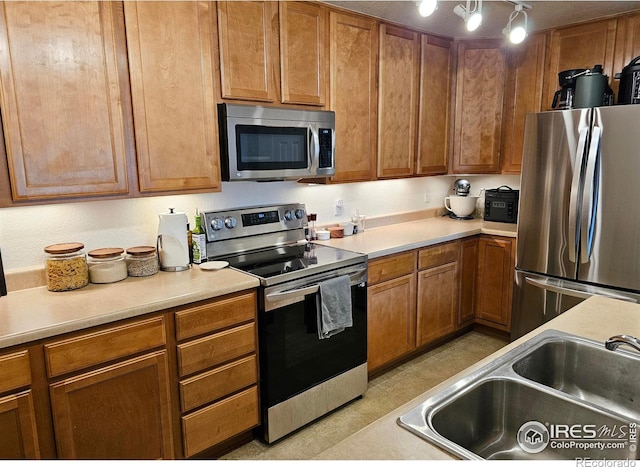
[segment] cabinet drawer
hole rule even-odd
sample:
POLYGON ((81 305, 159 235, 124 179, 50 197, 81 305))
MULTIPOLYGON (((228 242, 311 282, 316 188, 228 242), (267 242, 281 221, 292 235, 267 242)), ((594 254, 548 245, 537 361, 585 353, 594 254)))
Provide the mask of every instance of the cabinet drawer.
POLYGON ((418 268, 421 270, 453 262, 458 261, 459 257, 459 241, 444 243, 425 248, 419 251, 418 268))
POLYGON ((178 367, 180 377, 204 370, 255 351, 255 323, 249 323, 216 334, 178 345, 178 367))
POLYGON ((131 355, 165 345, 166 342, 164 316, 154 318, 104 330, 45 345, 45 356, 49 376, 52 377, 131 355))
POLYGON ((214 401, 257 382, 257 365, 255 355, 250 356, 180 382, 180 396, 182 412, 186 412, 195 408, 214 401))
POLYGON ((244 391, 182 418, 184 451, 185 457, 190 457, 233 436, 253 428, 259 424, 258 395, 257 389, 255 386, 244 391))
POLYGON ((175 313, 176 318, 176 332, 177 340, 180 341, 192 337, 208 333, 237 324, 255 319, 256 301, 256 291, 232 297, 194 307, 181 311, 175 313))
POLYGON ((413 273, 415 266, 415 252, 403 253, 369 261, 368 268, 368 284, 371 285, 413 273))
POLYGON ((0 375, 2 375, 0 379, 0 394, 17 388, 28 386, 31 382, 28 349, 14 353, 0 356, 0 375))

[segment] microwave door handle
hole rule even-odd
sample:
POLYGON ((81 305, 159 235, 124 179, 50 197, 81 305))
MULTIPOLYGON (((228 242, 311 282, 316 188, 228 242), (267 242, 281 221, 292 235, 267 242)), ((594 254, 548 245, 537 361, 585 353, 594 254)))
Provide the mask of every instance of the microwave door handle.
POLYGON ((310 126, 309 131, 309 152, 311 156, 310 160, 311 164, 318 160, 320 153, 320 149, 319 138, 317 129, 311 128, 310 126))
POLYGON ((580 179, 584 158, 584 153, 589 129, 585 127, 580 129, 579 134, 579 139, 576 152, 573 169, 573 175, 571 185, 568 220, 568 247, 569 261, 573 263, 577 263, 577 236, 578 198, 580 183, 580 179))
POLYGON ((601 135, 601 128, 595 125, 592 130, 591 141, 587 159, 584 183, 584 189, 582 202, 581 241, 581 263, 588 263, 591 254, 593 243, 593 233, 595 225, 599 186, 598 160, 599 154, 599 146, 601 135))

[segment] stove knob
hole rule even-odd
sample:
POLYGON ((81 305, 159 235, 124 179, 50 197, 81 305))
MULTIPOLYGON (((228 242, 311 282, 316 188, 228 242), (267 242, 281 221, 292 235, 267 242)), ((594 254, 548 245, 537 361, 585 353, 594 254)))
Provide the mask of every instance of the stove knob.
POLYGON ((235 217, 228 217, 224 219, 224 224, 226 228, 231 229, 235 228, 237 224, 237 221, 235 217))
POLYGON ((295 217, 298 219, 303 219, 303 218, 305 215, 305 211, 302 209, 296 209, 295 212, 295 217))
POLYGON ((222 229, 224 225, 222 219, 218 218, 215 218, 211 220, 211 226, 214 231, 217 231, 222 229))
POLYGON ((284 216, 286 221, 290 221, 294 219, 295 215, 294 211, 292 210, 287 210, 284 216))

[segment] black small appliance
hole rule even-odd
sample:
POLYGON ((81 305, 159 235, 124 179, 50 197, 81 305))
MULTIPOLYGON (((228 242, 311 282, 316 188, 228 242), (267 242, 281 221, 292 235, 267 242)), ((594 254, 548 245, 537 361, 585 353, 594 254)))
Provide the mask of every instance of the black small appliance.
POLYGON ((633 59, 628 65, 624 67, 621 73, 616 73, 615 78, 620 80, 618 95, 618 104, 636 104, 640 103, 640 56, 633 59))
POLYGON ((485 190, 485 207, 484 220, 491 221, 509 223, 517 223, 519 195, 519 190, 515 190, 505 185, 493 189, 485 190))
POLYGON ((573 108, 573 102, 575 95, 575 76, 584 73, 587 69, 573 69, 569 70, 565 70, 559 73, 558 74, 559 84, 561 89, 555 92, 551 107, 554 109, 569 109, 573 108))

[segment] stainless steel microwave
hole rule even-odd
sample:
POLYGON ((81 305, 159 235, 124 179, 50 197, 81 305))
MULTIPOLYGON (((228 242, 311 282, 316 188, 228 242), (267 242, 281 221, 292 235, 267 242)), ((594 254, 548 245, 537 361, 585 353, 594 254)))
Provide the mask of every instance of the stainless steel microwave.
POLYGON ((218 104, 218 111, 222 181, 257 180, 261 181, 284 180, 330 176, 335 174, 335 113, 330 111, 287 109, 230 104, 218 104))

